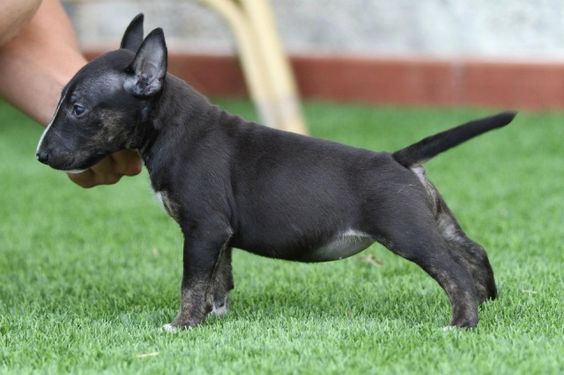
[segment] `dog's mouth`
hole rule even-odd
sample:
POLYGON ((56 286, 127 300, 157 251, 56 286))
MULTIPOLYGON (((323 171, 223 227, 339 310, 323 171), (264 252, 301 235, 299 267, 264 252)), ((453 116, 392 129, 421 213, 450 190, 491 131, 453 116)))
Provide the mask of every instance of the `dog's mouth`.
POLYGON ((81 173, 93 166, 106 156, 111 153, 103 148, 88 144, 88 142, 73 140, 69 141, 57 131, 48 127, 45 131, 40 140, 36 152, 36 157, 38 161, 56 170, 72 174, 76 174, 81 173))
POLYGON ((82 152, 74 153, 64 151, 58 152, 51 152, 47 153, 40 150, 36 155, 38 160, 43 163, 56 170, 71 174, 77 174, 81 173, 95 165, 108 154, 104 152, 86 153, 82 152))
POLYGON ((86 169, 78 169, 64 170, 60 170, 62 171, 69 174, 79 174, 84 172, 89 168, 84 168, 86 169))

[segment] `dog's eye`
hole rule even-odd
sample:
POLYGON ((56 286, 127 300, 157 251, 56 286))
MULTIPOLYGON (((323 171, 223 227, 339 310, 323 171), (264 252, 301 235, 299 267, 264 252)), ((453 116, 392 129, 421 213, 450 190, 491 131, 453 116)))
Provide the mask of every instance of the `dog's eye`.
POLYGON ((73 115, 77 116, 77 117, 83 114, 85 111, 86 110, 85 107, 79 104, 74 104, 73 107, 72 111, 73 115))

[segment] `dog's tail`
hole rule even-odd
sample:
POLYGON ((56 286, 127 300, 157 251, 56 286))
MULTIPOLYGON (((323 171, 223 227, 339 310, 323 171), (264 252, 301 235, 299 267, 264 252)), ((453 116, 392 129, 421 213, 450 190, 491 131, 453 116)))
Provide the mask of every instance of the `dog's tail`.
POLYGON ((416 164, 426 161, 439 154, 487 131, 506 126, 511 122, 516 115, 516 112, 503 112, 493 116, 472 121, 428 137, 414 144, 393 153, 392 156, 398 163, 408 168, 416 164))

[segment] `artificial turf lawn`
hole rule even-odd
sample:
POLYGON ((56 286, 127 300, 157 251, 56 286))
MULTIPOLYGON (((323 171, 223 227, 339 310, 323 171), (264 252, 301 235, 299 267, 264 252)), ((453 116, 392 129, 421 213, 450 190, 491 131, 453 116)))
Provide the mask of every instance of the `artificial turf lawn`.
MULTIPOLYGON (((377 245, 347 260, 320 264, 302 264, 266 259, 237 250, 234 255, 235 289, 231 296, 231 311, 222 318, 212 317, 196 329, 174 334, 161 331, 161 325, 170 321, 177 311, 183 241, 175 223, 161 210, 151 193, 146 173, 113 186, 84 190, 73 185, 65 175, 38 164, 33 154, 42 129, 7 105, 0 102, 0 373, 83 373, 297 373, 438 373, 555 374, 564 372, 563 318, 564 162, 564 113, 533 114, 522 112, 508 128, 482 136, 427 163, 429 174, 471 237, 485 246, 494 268, 500 293, 499 300, 482 305, 480 326, 473 331, 441 330, 451 317, 446 297, 436 283, 416 266, 377 245)), ((465 120, 494 112, 490 110, 400 108, 310 103, 304 107, 313 135, 375 150, 393 150, 465 120)), ((251 118, 252 107, 244 101, 220 101, 221 106, 251 118)))

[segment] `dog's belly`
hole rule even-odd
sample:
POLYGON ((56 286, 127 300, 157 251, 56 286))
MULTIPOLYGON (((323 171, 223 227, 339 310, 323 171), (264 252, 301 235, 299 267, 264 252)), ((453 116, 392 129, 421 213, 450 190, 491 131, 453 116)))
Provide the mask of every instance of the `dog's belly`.
POLYGON ((305 256, 303 260, 310 261, 329 261, 342 259, 354 255, 370 246, 375 241, 368 234, 354 230, 348 230, 348 231, 338 234, 322 246, 314 250, 305 256))

